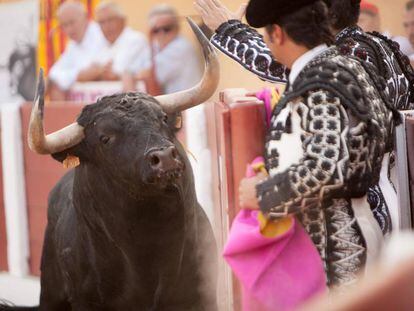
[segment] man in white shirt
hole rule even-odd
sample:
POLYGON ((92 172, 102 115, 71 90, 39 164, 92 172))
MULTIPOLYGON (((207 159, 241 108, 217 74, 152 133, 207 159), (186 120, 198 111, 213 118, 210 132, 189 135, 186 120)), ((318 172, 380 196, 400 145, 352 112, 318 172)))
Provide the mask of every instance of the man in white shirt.
POLYGON ((136 80, 142 80, 146 81, 153 74, 155 74, 155 78, 159 84, 163 93, 167 94, 186 89, 196 84, 201 79, 201 70, 197 54, 192 45, 189 41, 179 34, 179 30, 178 15, 173 7, 166 5, 158 5, 152 9, 149 15, 150 38, 154 55, 149 50, 144 59, 137 59, 129 66, 129 74, 124 75, 124 90, 134 90, 134 85, 136 80), (155 68, 153 72, 153 64, 155 68))
POLYGON ((100 51, 105 47, 105 40, 99 27, 96 23, 89 21, 84 7, 81 3, 73 1, 66 1, 58 8, 57 15, 58 20, 63 32, 67 35, 70 40, 64 52, 56 63, 52 67, 49 73, 49 81, 48 88, 49 94, 52 100, 65 100, 67 92, 74 82, 78 80, 78 75, 81 70, 89 66, 96 55, 100 51))
MULTIPOLYGON (((405 13, 403 19, 403 24, 406 31, 407 36, 411 45, 411 47, 414 47, 414 0, 411 0, 406 3, 405 13)), ((414 52, 413 52, 409 55, 411 63, 413 66, 414 64, 414 52)))
POLYGON ((105 46, 94 58, 92 63, 86 68, 81 71, 79 77, 79 81, 119 80, 128 67, 133 61, 141 59, 149 52, 149 47, 144 35, 126 26, 126 15, 116 3, 110 1, 106 1, 99 4, 96 10, 96 19, 106 40, 105 46))

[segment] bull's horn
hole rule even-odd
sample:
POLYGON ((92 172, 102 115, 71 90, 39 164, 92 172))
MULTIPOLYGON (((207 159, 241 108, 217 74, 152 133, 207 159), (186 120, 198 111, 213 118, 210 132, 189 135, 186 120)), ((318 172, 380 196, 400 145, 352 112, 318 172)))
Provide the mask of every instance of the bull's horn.
POLYGON ((44 134, 43 118, 44 112, 44 96, 45 88, 42 69, 40 69, 37 88, 37 92, 31 114, 28 133, 28 143, 31 150, 40 154, 51 154, 59 152, 71 147, 81 142, 84 137, 84 132, 83 127, 76 122, 60 130, 48 135, 44 134))
POLYGON ((213 95, 217 88, 219 80, 220 70, 218 58, 216 51, 197 25, 189 18, 187 19, 191 27, 202 47, 205 61, 205 70, 203 78, 197 85, 187 90, 167 95, 158 96, 155 98, 159 101, 165 112, 170 113, 179 112, 200 104, 206 101, 213 95))

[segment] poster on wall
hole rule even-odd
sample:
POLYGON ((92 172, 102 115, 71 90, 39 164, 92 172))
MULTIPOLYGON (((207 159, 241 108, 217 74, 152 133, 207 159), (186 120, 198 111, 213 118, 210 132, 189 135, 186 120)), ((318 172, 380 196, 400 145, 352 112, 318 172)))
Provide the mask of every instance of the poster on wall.
POLYGON ((36 77, 36 51, 38 39, 39 4, 38 0, 24 0, 20 1, 16 1, 0 3, 0 40, 1 44, 0 55, 0 104, 14 102, 18 103, 27 100, 32 100, 34 96, 35 83, 36 77))

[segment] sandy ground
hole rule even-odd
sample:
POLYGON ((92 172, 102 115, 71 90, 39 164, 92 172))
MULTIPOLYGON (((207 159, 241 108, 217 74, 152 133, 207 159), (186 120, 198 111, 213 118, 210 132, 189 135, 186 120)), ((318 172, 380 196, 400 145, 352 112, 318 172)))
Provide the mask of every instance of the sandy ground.
POLYGON ((39 300, 40 289, 40 285, 39 278, 31 277, 27 277, 23 278, 13 277, 9 275, 4 273, 0 273, 0 299, 4 299, 9 301, 17 305, 26 306, 30 306, 37 305, 39 300))

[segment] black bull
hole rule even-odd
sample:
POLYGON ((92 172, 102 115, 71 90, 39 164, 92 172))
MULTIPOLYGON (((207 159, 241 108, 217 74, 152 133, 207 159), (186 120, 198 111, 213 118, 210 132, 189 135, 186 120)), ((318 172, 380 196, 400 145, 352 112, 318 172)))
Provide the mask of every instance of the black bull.
MULTIPOLYGON (((175 137, 178 112, 168 111, 160 100, 143 94, 129 93, 104 97, 96 103, 85 107, 79 117, 75 126, 82 129, 82 138, 79 143, 66 145, 64 149, 57 151, 48 145, 50 137, 44 136, 38 126, 30 126, 40 133, 31 134, 33 144, 44 144, 31 148, 41 153, 52 153, 54 158, 60 161, 78 157, 80 164, 61 179, 49 195, 48 221, 44 242, 41 266, 41 290, 40 305, 32 310, 216 310, 216 247, 211 226, 196 197, 192 172, 186 153, 175 137)), ((43 118, 43 95, 38 105, 39 115, 43 118)), ((199 95, 205 96, 206 85, 202 83, 199 95)), ((18 307, 0 307, 0 309, 24 310, 18 307)), ((214 91, 210 84, 209 96, 214 91)), ((187 93, 185 100, 190 100, 187 93)))

